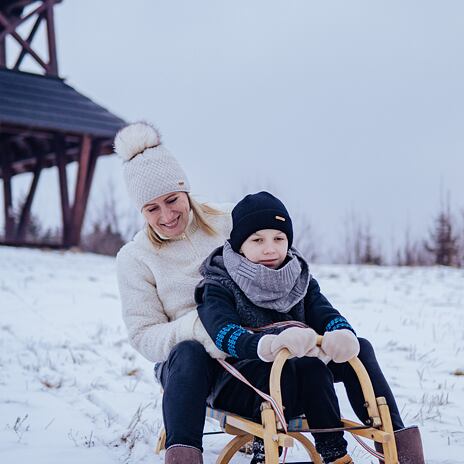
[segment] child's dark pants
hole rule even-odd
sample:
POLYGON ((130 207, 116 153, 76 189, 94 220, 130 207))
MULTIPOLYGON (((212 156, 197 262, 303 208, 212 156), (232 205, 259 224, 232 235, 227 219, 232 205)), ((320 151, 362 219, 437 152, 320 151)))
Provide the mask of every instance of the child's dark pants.
MULTIPOLYGON (((202 449, 202 436, 205 419, 206 400, 214 384, 217 373, 223 367, 210 357, 199 343, 194 341, 184 341, 174 347, 167 361, 162 365, 158 375, 164 388, 163 403, 163 417, 167 435, 166 447, 176 444, 184 444, 202 449)), ((282 374, 282 393, 286 417, 294 417, 304 413, 308 418, 311 428, 328 428, 340 426, 340 414, 333 382, 343 382, 353 409, 363 423, 367 418, 363 395, 356 375, 348 363, 338 364, 332 362, 326 365, 316 358, 305 357, 290 359, 284 366, 282 374)), ((262 399, 247 386, 234 378, 223 389, 216 400, 215 407, 244 416, 260 418, 260 406, 262 399)), ((366 368, 372 382, 376 396, 384 396, 390 409, 394 430, 404 428, 393 395, 377 362, 373 348, 367 340, 359 338, 361 350, 358 356, 366 368)), ((241 372, 254 386, 267 393, 269 392, 269 375, 272 364, 256 360, 247 364, 241 372)), ((316 443, 319 435, 326 436, 330 434, 316 434, 316 443)))

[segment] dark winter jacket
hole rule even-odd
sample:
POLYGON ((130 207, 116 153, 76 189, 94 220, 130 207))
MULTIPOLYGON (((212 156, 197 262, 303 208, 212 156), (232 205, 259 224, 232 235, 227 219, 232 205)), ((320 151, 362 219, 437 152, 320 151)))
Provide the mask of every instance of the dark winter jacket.
POLYGON ((311 277, 306 295, 302 301, 296 305, 287 313, 281 313, 277 311, 258 307, 251 302, 244 293, 232 279, 225 268, 222 256, 223 247, 218 247, 202 264, 200 271, 204 278, 195 291, 195 299, 198 306, 198 314, 206 330, 219 349, 238 359, 258 359, 257 350, 259 339, 267 333, 274 333, 279 332, 274 330, 254 334, 250 329, 261 327, 276 322, 291 320, 303 322, 320 334, 326 332, 345 328, 355 332, 348 322, 328 301, 322 294, 316 280, 311 277))

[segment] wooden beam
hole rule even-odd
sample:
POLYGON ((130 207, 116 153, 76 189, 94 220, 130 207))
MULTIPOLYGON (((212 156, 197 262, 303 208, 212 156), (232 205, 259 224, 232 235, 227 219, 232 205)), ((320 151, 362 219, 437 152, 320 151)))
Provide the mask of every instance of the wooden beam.
POLYGON ((9 155, 6 151, 6 144, 2 143, 1 148, 0 154, 2 162, 2 173, 3 183, 4 203, 5 225, 5 241, 12 241, 14 236, 15 224, 14 214, 12 200, 12 193, 11 182, 12 176, 11 167, 9 161, 9 155))
POLYGON ((0 40, 0 67, 6 67, 7 62, 6 59, 6 47, 5 38, 2 40, 0 40))
POLYGON ((42 164, 40 154, 37 159, 36 167, 34 172, 33 177, 28 195, 24 204, 22 210, 17 230, 15 239, 19 242, 25 241, 26 228, 30 220, 30 215, 32 204, 42 169, 42 164))
POLYGON ((66 168, 66 151, 65 142, 63 137, 57 136, 55 140, 55 153, 59 176, 60 196, 61 200, 62 218, 62 242, 65 247, 70 245, 71 209, 70 211, 67 173, 66 168))
MULTIPOLYGON (((11 30, 10 35, 33 57, 40 66, 42 66, 45 71, 48 72, 48 66, 40 57, 30 46, 15 30, 11 30)), ((11 26, 11 25, 7 18, 0 12, 0 23, 6 28, 11 26)))
POLYGON ((33 2, 33 0, 7 0, 8 6, 5 7, 6 14, 10 16, 13 15, 13 11, 18 9, 19 8, 24 9, 24 6, 25 7, 33 2))
POLYGON ((78 163, 79 163, 73 207, 72 208, 72 214, 70 236, 70 246, 78 246, 80 239, 80 229, 85 211, 85 203, 87 180, 89 170, 91 154, 91 147, 92 145, 90 136, 84 134, 82 140, 80 157, 78 163))
POLYGON ((56 47, 56 41, 54 23, 54 11, 53 9, 55 1, 51 0, 46 0, 47 7, 46 14, 47 26, 48 48, 49 53, 48 74, 58 76, 58 65, 56 47))
POLYGON ((26 21, 31 17, 37 14, 39 14, 47 8, 47 5, 43 3, 34 10, 30 12, 26 15, 20 18, 13 22, 10 22, 6 17, 2 15, 5 21, 6 19, 6 24, 4 24, 4 30, 0 32, 0 42, 4 40, 4 38, 17 28, 21 24, 26 21))
POLYGON ((78 236, 75 243, 79 244, 80 240, 80 237, 86 212, 91 188, 96 165, 98 157, 98 153, 94 146, 91 151, 87 175, 86 179, 86 183, 83 195, 83 202, 82 200, 83 207, 80 215, 77 219, 76 227, 76 231, 78 231, 78 236))
MULTIPOLYGON (((34 24, 26 41, 30 45, 39 27, 41 22, 43 19, 43 15, 39 14, 34 24)), ((20 53, 13 68, 14 70, 18 70, 23 60, 27 54, 26 49, 22 48, 20 53)))
POLYGON ((88 200, 92 184, 94 174, 99 154, 100 144, 94 142, 92 148, 89 167, 87 179, 86 183, 85 196, 85 204, 87 205, 88 200))

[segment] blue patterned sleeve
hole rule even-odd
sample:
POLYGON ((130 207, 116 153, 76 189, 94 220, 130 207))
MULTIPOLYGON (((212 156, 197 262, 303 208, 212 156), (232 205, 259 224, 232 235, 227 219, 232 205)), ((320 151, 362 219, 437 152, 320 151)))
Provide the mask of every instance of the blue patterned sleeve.
POLYGON ((197 292, 198 314, 206 330, 217 347, 222 351, 235 358, 242 359, 259 359, 257 352, 257 347, 259 340, 263 335, 250 332, 241 326, 240 318, 235 305, 235 300, 231 292, 220 285, 206 284, 203 288, 201 292, 197 292))
POLYGON ((354 333, 356 334, 353 328, 343 316, 337 316, 328 323, 325 328, 325 332, 328 332, 342 329, 346 329, 350 330, 354 333))

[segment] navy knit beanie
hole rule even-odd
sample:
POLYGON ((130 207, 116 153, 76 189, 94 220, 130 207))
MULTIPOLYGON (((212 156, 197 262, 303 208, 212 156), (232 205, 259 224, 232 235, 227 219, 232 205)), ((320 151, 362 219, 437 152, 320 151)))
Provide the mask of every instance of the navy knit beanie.
POLYGON ((232 210, 232 217, 233 225, 229 241, 233 250, 238 253, 244 241, 251 235, 259 230, 268 229, 280 230, 287 235, 289 249, 292 245, 293 239, 293 232, 292 221, 286 208, 281 201, 268 192, 263 191, 258 193, 245 196, 232 210))

